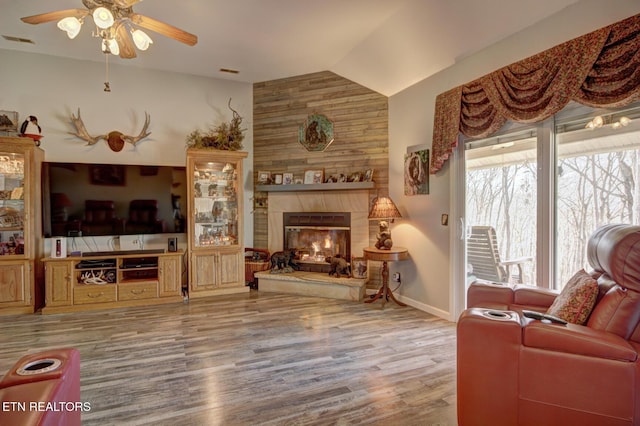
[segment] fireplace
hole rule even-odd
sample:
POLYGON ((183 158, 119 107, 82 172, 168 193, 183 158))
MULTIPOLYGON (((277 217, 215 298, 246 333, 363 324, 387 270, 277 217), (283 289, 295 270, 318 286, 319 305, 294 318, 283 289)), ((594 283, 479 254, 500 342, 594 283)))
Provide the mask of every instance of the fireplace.
POLYGON ((298 263, 302 271, 321 272, 327 272, 330 268, 325 258, 329 256, 333 257, 339 255, 350 262, 351 256, 351 214, 347 212, 283 212, 283 242, 284 250, 296 249, 299 258, 298 263))

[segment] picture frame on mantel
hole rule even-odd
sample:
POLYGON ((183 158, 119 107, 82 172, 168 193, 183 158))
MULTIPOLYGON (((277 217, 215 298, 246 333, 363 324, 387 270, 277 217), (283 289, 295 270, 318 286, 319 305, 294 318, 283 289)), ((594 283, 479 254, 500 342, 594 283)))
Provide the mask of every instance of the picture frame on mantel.
POLYGON ((257 179, 257 183, 260 184, 270 184, 271 182, 271 173, 268 171, 259 171, 258 174, 257 179))
POLYGON ((304 180, 304 184, 320 184, 324 182, 324 170, 307 170, 305 171, 304 180))
POLYGON ((294 177, 293 173, 283 173, 283 182, 281 182, 285 185, 290 185, 294 183, 294 177))

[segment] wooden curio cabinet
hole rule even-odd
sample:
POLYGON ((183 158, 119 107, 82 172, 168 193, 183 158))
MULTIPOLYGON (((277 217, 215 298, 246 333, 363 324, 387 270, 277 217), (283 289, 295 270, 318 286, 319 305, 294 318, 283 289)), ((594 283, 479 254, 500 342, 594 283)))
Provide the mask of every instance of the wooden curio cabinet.
POLYGON ((32 313, 42 305, 43 291, 40 284, 42 278, 37 260, 42 251, 40 212, 41 200, 40 186, 41 180, 41 165, 44 154, 31 138, 0 137, 0 315, 7 314, 32 313))
POLYGON ((199 149, 187 149, 188 215, 189 272, 189 297, 201 297, 250 291, 244 281, 243 211, 243 160, 248 155, 246 152, 199 149))

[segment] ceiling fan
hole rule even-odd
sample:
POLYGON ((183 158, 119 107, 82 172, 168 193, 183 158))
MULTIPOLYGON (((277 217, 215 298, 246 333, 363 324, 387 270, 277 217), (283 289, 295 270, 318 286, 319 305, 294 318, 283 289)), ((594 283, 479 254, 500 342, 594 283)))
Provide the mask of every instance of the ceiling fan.
POLYGON ((132 6, 142 0, 81 0, 86 9, 66 9, 20 18, 23 22, 31 24, 39 24, 58 20, 59 29, 67 32, 68 37, 72 39, 78 34, 86 16, 91 15, 96 26, 93 36, 100 38, 102 42, 101 47, 103 52, 117 55, 125 59, 136 58, 136 53, 134 45, 141 50, 146 50, 153 41, 140 27, 160 34, 191 46, 197 44, 197 36, 168 24, 134 12, 132 6))

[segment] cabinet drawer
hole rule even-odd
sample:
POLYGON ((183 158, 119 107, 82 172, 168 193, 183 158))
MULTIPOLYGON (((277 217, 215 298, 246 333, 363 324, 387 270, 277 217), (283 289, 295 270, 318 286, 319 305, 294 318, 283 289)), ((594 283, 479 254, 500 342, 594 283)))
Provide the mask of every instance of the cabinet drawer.
POLYGON ((150 282, 146 283, 136 283, 118 284, 118 300, 123 301, 128 300, 132 300, 156 298, 158 297, 158 282, 150 282))
POLYGON ((85 286, 78 286, 74 287, 74 304, 88 304, 95 303, 116 302, 116 285, 87 285, 85 286))

